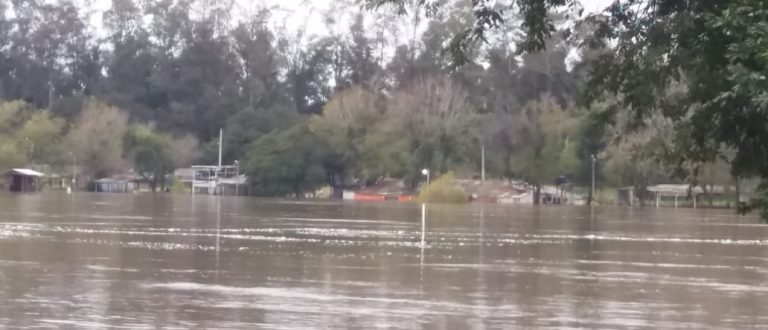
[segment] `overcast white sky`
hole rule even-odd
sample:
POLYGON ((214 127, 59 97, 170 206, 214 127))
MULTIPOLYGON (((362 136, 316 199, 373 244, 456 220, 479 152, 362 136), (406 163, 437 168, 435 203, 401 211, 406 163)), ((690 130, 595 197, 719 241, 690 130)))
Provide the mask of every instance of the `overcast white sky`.
MULTIPOLYGON (((345 10, 345 6, 339 4, 347 1, 321 0, 236 0, 237 4, 234 11, 234 19, 239 19, 260 8, 271 8, 273 12, 273 19, 275 24, 287 23, 291 26, 302 26, 306 22, 306 30, 308 35, 322 35, 328 33, 327 28, 323 21, 323 14, 331 11, 341 16, 354 14, 356 7, 345 10)), ((110 7, 112 0, 79 0, 91 4, 91 7, 96 9, 92 14, 92 24, 95 30, 100 30, 102 13, 110 7)), ((598 12, 611 4, 615 0, 580 0, 586 12, 598 12)))

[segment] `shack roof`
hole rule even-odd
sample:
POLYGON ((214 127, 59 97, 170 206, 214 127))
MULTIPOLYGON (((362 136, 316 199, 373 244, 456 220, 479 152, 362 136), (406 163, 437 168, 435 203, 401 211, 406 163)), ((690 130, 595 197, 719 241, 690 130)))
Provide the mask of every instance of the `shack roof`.
POLYGON ((13 174, 26 176, 41 177, 45 176, 43 173, 39 172, 29 169, 18 168, 14 168, 1 173, 2 174, 13 174))

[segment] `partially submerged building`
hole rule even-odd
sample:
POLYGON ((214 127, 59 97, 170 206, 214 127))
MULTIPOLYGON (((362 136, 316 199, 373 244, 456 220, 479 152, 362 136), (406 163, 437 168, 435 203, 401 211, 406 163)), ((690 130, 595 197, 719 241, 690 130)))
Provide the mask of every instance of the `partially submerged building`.
POLYGON ((16 169, 11 169, 4 172, 0 173, 5 180, 5 185, 10 192, 27 192, 38 191, 40 188, 40 179, 45 176, 43 173, 29 169, 21 168, 14 168, 16 169))
POLYGON ((248 191, 247 176, 239 173, 239 166, 236 164, 232 166, 193 166, 190 168, 175 169, 174 174, 174 179, 187 187, 194 194, 227 195, 245 195, 248 191))
POLYGON ((112 176, 114 177, 102 178, 94 181, 94 192, 111 193, 131 193, 138 190, 139 181, 135 177, 127 176, 112 176))

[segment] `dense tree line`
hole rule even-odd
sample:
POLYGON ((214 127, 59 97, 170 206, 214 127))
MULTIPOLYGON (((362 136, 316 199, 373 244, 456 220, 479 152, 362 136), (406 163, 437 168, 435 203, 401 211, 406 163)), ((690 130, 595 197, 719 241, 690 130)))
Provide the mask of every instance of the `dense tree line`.
POLYGON ((103 14, 104 31, 95 31, 88 25, 88 10, 68 1, 0 1, 0 79, 1 115, 10 120, 0 124, 1 165, 46 164, 65 168, 76 158, 86 175, 95 178, 131 170, 158 188, 167 185, 163 178, 175 167, 216 162, 219 130, 224 129, 224 163, 241 162, 257 195, 301 196, 324 185, 339 186, 372 183, 384 177, 403 178, 413 188, 419 183, 422 168, 469 178, 480 175, 480 148, 486 148, 488 175, 501 179, 523 179, 538 187, 563 174, 579 184, 589 181, 591 154, 600 155, 601 179, 616 186, 674 179, 696 181, 696 175, 673 177, 674 168, 652 158, 641 157, 650 164, 628 174, 625 167, 644 150, 660 150, 654 144, 665 135, 626 134, 633 124, 607 123, 602 116, 608 109, 634 118, 624 95, 606 96, 588 104, 579 101, 597 61, 612 48, 605 44, 595 48, 578 47, 603 27, 589 20, 575 26, 571 9, 558 11, 554 3, 544 7, 545 33, 529 34, 531 27, 499 24, 505 19, 536 23, 528 11, 512 11, 486 22, 470 1, 441 1, 439 9, 418 1, 371 1, 374 7, 403 3, 402 11, 379 10, 373 13, 349 3, 354 10, 345 20, 327 13, 328 34, 311 36, 304 29, 274 23, 270 9, 262 8, 245 16, 228 1, 188 0, 141 1, 113 0, 111 8, 103 14), (410 34, 398 29, 413 23, 410 34), (484 43, 466 43, 480 36, 484 43), (526 45, 539 51, 525 53, 526 45))
MULTIPOLYGON (((694 186, 706 186, 724 176, 720 172, 728 172, 735 181, 757 177, 761 182, 756 198, 748 203, 740 203, 743 211, 758 209, 768 219, 768 191, 766 163, 766 113, 765 91, 768 68, 764 51, 768 37, 768 3, 761 0, 742 0, 722 1, 618 0, 602 12, 587 16, 570 31, 586 28, 591 31, 581 44, 591 53, 585 63, 590 68, 581 104, 589 106, 602 126, 624 129, 615 144, 607 149, 614 159, 630 150, 631 157, 642 161, 639 166, 624 168, 622 177, 632 176, 635 182, 647 180, 648 159, 667 167, 666 171, 694 186), (664 138, 651 135, 660 132, 664 138), (609 104, 602 108, 595 103, 609 104)), ((450 50, 454 64, 473 62, 469 55, 488 40, 488 35, 511 25, 519 27, 524 36, 515 43, 520 52, 528 52, 546 49, 550 38, 559 33, 559 25, 552 12, 582 13, 579 0, 532 0, 476 1, 472 0, 463 14, 472 14, 473 25, 454 35, 450 50), (517 14, 511 20, 508 12, 517 14)), ((426 17, 438 16, 446 9, 444 3, 421 0, 365 0, 369 8, 386 8, 402 14, 423 9, 426 17)))

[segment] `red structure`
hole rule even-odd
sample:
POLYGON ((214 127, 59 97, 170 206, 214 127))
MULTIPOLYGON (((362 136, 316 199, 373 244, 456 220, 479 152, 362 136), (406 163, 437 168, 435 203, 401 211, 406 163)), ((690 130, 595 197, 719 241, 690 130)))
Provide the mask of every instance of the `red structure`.
POLYGON ((363 201, 394 201, 405 202, 412 201, 413 198, 409 191, 402 180, 394 179, 383 179, 373 185, 353 191, 344 191, 344 199, 348 200, 363 201))

